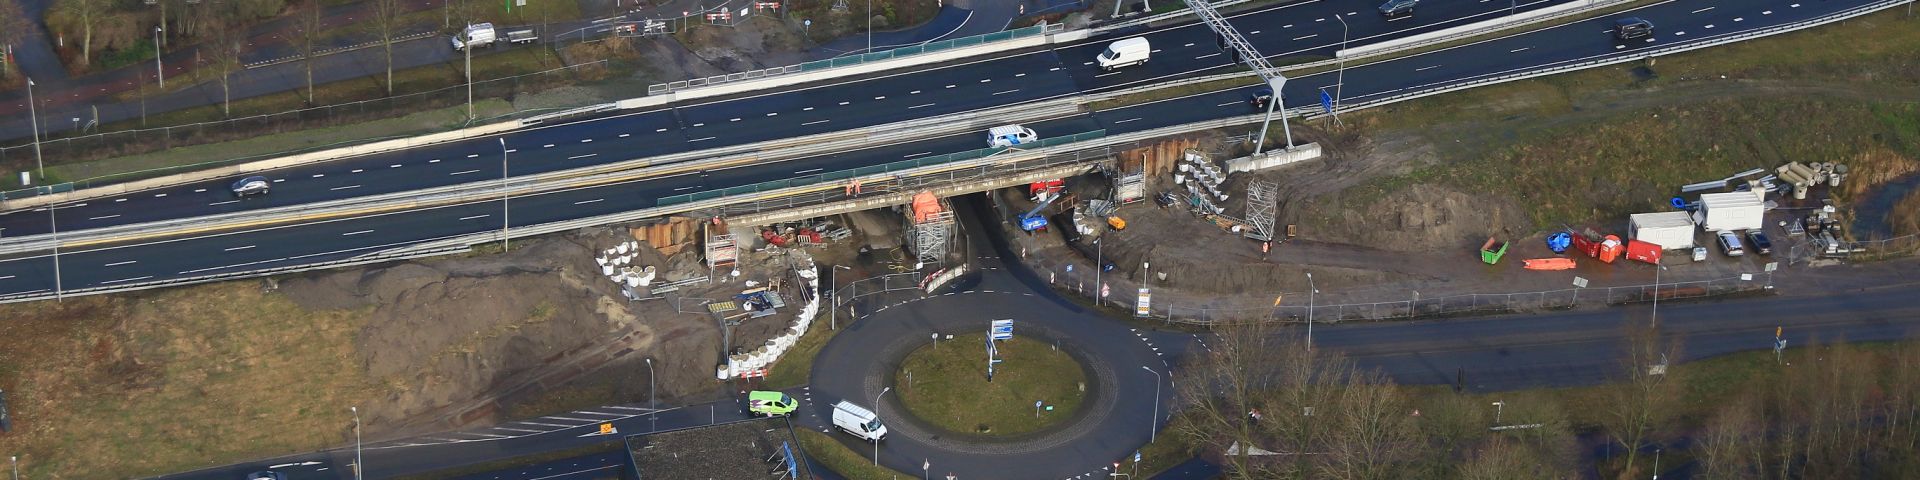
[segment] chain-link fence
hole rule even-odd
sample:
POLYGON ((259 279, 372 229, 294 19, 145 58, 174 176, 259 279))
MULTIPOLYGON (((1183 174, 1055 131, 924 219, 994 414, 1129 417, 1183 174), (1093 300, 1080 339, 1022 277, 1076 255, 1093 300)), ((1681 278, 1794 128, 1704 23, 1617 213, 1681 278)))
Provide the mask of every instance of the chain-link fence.
MULTIPOLYGON (((361 122, 390 117, 395 112, 423 111, 464 104, 468 99, 465 83, 424 92, 224 120, 162 127, 129 129, 41 140, 38 161, 31 142, 0 148, 0 166, 13 171, 28 171, 43 163, 49 166, 49 179, 72 179, 69 185, 56 184, 7 192, 1 198, 17 198, 100 184, 120 182, 285 155, 300 152, 286 151, 182 165, 151 168, 132 166, 116 157, 200 144, 212 143, 361 122)), ((473 82, 473 100, 510 99, 517 92, 579 81, 583 72, 606 67, 604 60, 512 76, 473 82)), ((19 187, 17 178, 0 179, 0 186, 19 187)), ((360 138, 347 143, 358 143, 399 137, 360 138)), ((512 112, 508 116, 538 113, 543 111, 512 112)), ((343 146, 338 144, 314 147, 313 150, 343 146)))
MULTIPOLYGON (((828 294, 830 308, 828 318, 830 328, 837 329, 841 320, 845 320, 850 323, 857 315, 851 306, 858 305, 876 295, 909 290, 919 291, 924 277, 919 271, 911 271, 864 278, 832 289, 828 294), (849 315, 844 319, 839 317, 840 311, 846 311, 849 315)), ((846 268, 833 265, 822 265, 827 269, 839 270, 846 268)))
MULTIPOLYGON (((1285 299, 1282 305, 1185 305, 1152 301, 1147 316, 1171 323, 1206 325, 1254 321, 1307 322, 1310 316, 1315 323, 1336 323, 1344 321, 1370 321, 1531 312, 1572 309, 1581 305, 1612 305, 1653 301, 1657 297, 1662 300, 1699 298, 1770 289, 1773 283, 1769 273, 1744 273, 1723 278, 1625 286, 1559 289, 1533 292, 1461 294, 1428 298, 1410 291, 1407 300, 1357 303, 1313 304, 1308 292, 1289 292, 1274 294, 1275 299, 1285 299)), ((1098 289, 1090 272, 1078 271, 1052 274, 1050 278, 1064 289, 1093 299, 1098 289)), ((1111 275, 1104 281, 1111 291, 1097 303, 1117 308, 1133 310, 1136 302, 1134 295, 1112 295, 1119 276, 1111 275)))
POLYGON ((1807 240, 1794 244, 1790 249, 1790 258, 1792 263, 1802 263, 1821 258, 1857 261, 1871 261, 1908 256, 1920 251, 1920 235, 1908 235, 1886 239, 1852 241, 1830 240, 1826 236, 1814 237, 1810 236, 1807 240))

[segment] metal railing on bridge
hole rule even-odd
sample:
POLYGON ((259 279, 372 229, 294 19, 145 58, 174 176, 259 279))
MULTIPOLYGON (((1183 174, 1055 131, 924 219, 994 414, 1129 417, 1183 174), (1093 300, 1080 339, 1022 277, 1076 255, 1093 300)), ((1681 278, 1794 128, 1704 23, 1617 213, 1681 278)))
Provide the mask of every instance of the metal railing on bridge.
POLYGON ((1054 23, 992 33, 905 46, 884 51, 845 56, 785 66, 650 85, 647 94, 658 95, 687 89, 794 73, 806 72, 859 65, 867 63, 1015 39, 1057 33, 1064 30, 1064 24, 1054 23))

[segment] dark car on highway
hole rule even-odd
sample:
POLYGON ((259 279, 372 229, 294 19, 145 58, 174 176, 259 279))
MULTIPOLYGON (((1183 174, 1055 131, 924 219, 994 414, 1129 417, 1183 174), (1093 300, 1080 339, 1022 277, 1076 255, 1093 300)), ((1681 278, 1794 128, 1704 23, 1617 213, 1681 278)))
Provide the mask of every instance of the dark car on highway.
POLYGON ((1394 17, 1406 15, 1411 15, 1419 0, 1389 0, 1379 6, 1379 10, 1382 15, 1389 17, 1394 17))
POLYGON ((1628 17, 1615 20, 1614 27, 1614 34, 1617 39, 1623 41, 1653 36, 1654 26, 1650 21, 1637 17, 1628 17))

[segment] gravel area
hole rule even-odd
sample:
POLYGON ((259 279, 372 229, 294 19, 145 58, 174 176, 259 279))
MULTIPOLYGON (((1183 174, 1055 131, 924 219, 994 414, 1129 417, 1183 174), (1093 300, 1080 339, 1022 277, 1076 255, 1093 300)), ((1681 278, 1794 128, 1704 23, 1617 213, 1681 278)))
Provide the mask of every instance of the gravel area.
MULTIPOLYGON (((627 442, 642 479, 725 479, 782 478, 785 474, 779 454, 783 444, 791 445, 797 458, 804 456, 786 418, 767 418, 632 437, 627 442)), ((798 467, 798 478, 814 477, 801 458, 798 467)))

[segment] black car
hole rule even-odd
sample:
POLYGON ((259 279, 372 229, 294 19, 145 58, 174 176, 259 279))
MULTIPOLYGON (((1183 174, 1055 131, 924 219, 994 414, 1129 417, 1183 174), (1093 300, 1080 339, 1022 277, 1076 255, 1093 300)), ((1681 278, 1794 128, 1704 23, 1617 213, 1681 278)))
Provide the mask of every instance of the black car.
POLYGON ((1615 20, 1614 27, 1614 35, 1619 40, 1624 41, 1653 36, 1654 26, 1650 21, 1637 17, 1628 17, 1615 20))
POLYGON ((1765 255, 1770 255, 1771 244, 1769 239, 1761 230, 1748 230, 1747 237, 1754 253, 1765 255))
POLYGON ((251 176, 239 180, 231 184, 230 188, 233 194, 237 197, 244 197, 256 195, 264 195, 268 193, 270 189, 270 182, 266 177, 260 176, 251 176))
POLYGON ((1394 17, 1412 14, 1414 8, 1417 4, 1419 0, 1389 0, 1379 6, 1379 10, 1382 15, 1389 17, 1394 17))
POLYGON ((249 474, 245 478, 248 480, 286 480, 286 476, 281 473, 273 471, 261 471, 249 474))
POLYGON ((1255 110, 1265 111, 1268 107, 1273 98, 1273 93, 1271 89, 1262 88, 1254 91, 1250 96, 1249 103, 1255 110))

